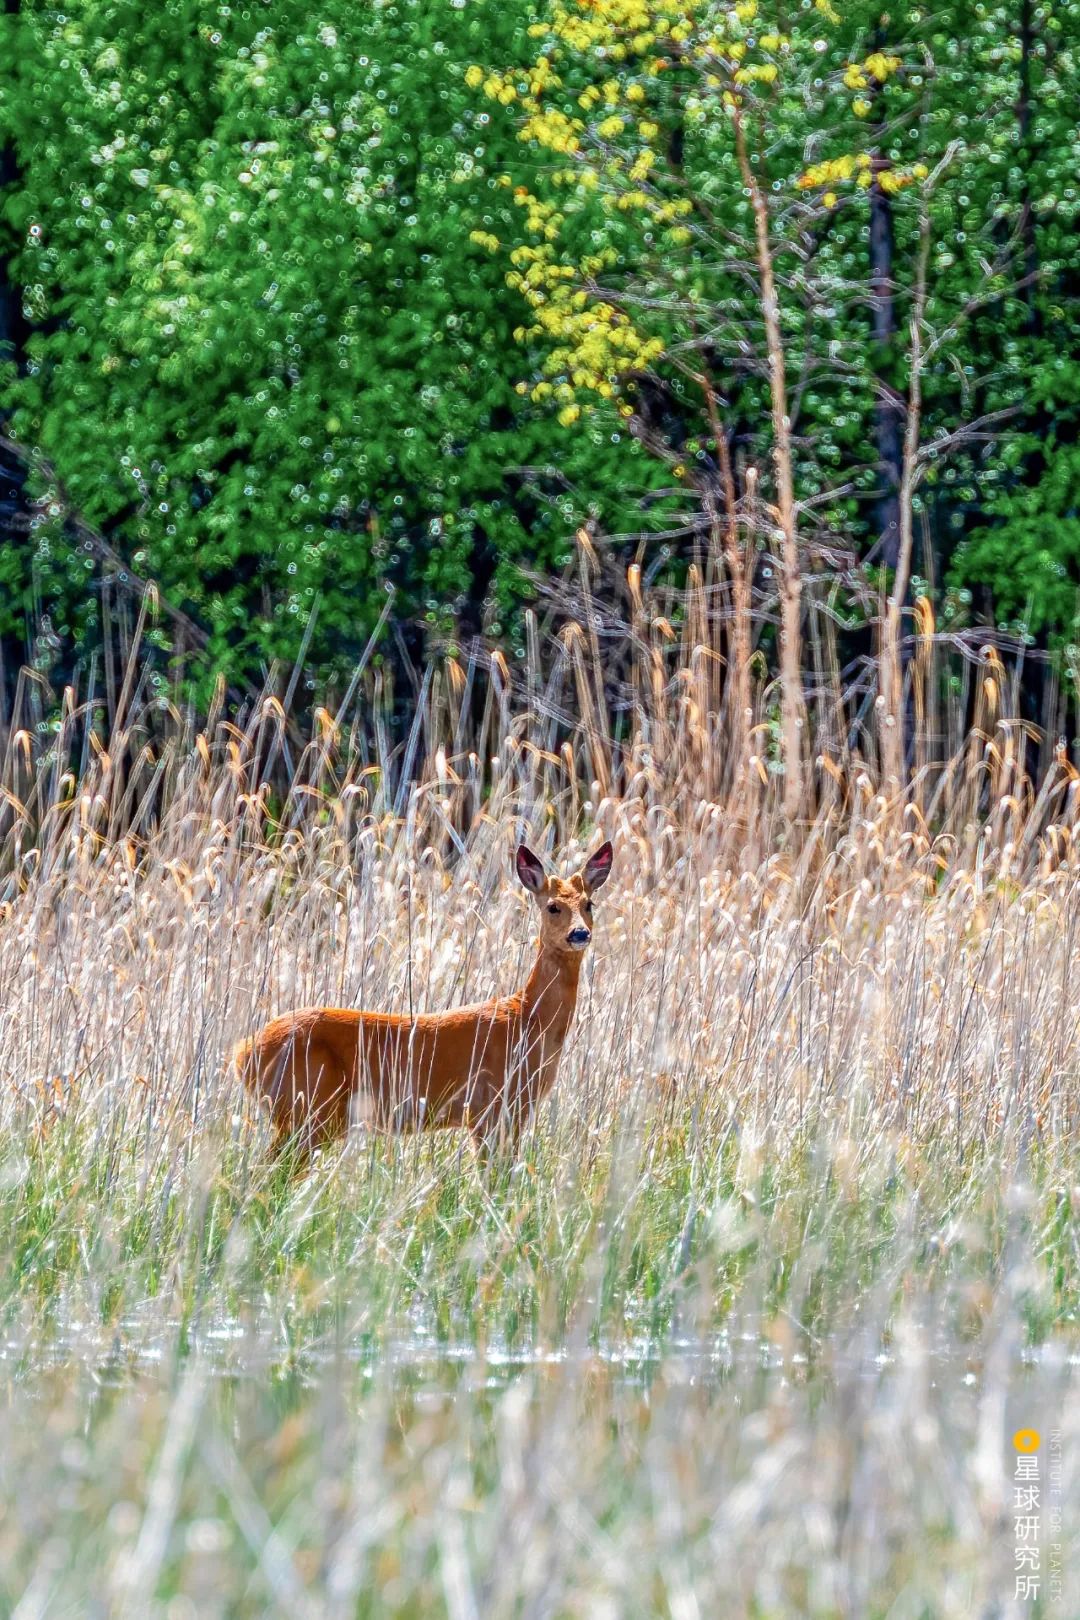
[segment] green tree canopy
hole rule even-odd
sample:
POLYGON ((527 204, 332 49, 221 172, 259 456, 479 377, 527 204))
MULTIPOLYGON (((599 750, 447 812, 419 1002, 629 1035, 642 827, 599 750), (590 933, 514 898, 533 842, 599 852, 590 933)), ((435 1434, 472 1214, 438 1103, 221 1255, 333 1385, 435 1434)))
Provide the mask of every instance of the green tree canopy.
MULTIPOLYGON (((206 7, 193 0, 169 0, 161 9, 84 0, 63 13, 29 4, 21 17, 17 73, 3 92, 3 118, 15 137, 23 184, 6 202, 33 331, 15 419, 18 436, 49 458, 73 504, 210 631, 210 663, 234 671, 294 655, 317 594, 322 599, 311 658, 323 670, 348 667, 378 615, 388 586, 399 587, 399 613, 448 634, 457 623, 503 625, 520 586, 519 565, 557 567, 577 522, 593 508, 606 524, 629 524, 640 489, 653 475, 635 446, 599 429, 571 432, 515 392, 523 361, 511 335, 522 309, 475 233, 505 230, 513 206, 497 179, 516 139, 507 117, 478 103, 463 81, 466 63, 483 50, 511 51, 528 8, 404 0, 366 5, 206 7)), ((10 550, 4 560, 10 630, 30 596, 76 644, 98 633, 93 562, 44 523, 29 555, 10 550)))

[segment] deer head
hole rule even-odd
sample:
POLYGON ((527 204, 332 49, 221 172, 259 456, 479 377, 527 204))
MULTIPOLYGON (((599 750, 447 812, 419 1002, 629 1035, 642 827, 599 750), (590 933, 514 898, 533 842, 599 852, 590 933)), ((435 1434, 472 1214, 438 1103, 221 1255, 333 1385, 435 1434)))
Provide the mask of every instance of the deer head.
POLYGON ((592 938, 592 896, 609 877, 613 862, 613 846, 606 841, 586 862, 581 871, 568 879, 548 876, 539 857, 524 844, 518 847, 515 864, 518 877, 537 902, 541 923, 541 948, 562 955, 574 955, 584 951, 592 938))

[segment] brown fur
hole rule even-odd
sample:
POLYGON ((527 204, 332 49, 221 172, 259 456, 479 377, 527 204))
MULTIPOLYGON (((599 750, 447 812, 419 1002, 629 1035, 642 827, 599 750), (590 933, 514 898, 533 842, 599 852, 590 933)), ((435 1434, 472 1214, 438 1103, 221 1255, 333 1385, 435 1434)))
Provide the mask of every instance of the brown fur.
POLYGON ((247 1085, 268 1101, 277 1133, 282 1137, 297 1133, 309 1147, 346 1132, 353 1100, 367 1123, 382 1129, 423 1129, 467 1126, 481 1145, 504 1136, 514 1141, 527 1116, 554 1084, 563 1045, 574 1014, 584 946, 571 945, 568 936, 576 930, 591 930, 590 896, 610 874, 611 846, 606 844, 569 880, 545 877, 540 862, 523 845, 517 855, 517 872, 537 901, 541 925, 536 959, 524 987, 514 994, 444 1013, 409 1016, 333 1008, 302 1009, 277 1017, 233 1053, 236 1070, 247 1085))

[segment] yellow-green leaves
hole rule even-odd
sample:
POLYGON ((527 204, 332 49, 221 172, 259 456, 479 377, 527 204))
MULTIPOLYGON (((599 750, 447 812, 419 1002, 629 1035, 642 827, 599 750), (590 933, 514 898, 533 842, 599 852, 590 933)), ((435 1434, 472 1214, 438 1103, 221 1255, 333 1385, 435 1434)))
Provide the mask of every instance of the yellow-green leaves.
POLYGON ((523 342, 539 349, 539 373, 531 389, 534 399, 552 399, 565 423, 571 408, 587 408, 589 400, 619 397, 628 378, 657 362, 668 346, 647 314, 633 310, 614 290, 600 289, 594 247, 582 248, 582 234, 596 238, 597 226, 584 227, 587 216, 623 219, 650 251, 674 252, 690 245, 695 204, 678 171, 679 123, 701 122, 716 105, 730 113, 750 97, 774 95, 792 51, 791 33, 772 6, 763 14, 758 0, 702 9, 678 0, 599 0, 570 4, 557 0, 529 30, 540 51, 529 65, 477 64, 468 71, 467 84, 490 99, 520 108, 519 138, 540 156, 571 160, 547 173, 546 184, 568 193, 559 211, 544 210, 533 186, 517 196, 523 207, 523 241, 511 251, 508 282, 533 309, 533 322, 520 328, 523 342))

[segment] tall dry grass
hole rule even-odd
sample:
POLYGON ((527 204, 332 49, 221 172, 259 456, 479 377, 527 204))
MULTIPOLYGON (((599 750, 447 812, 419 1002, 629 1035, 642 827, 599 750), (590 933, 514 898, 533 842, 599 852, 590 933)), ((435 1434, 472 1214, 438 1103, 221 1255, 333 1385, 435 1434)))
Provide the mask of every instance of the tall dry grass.
MULTIPOLYGON (((1038 781, 988 707, 948 757, 937 745, 904 804, 883 799, 846 723, 834 755, 819 732, 817 808, 799 828, 781 822, 768 753, 768 692, 746 761, 725 757, 725 691, 704 594, 679 631, 631 585, 638 620, 617 682, 589 628, 564 630, 554 662, 443 664, 424 675, 405 742, 395 745, 370 672, 304 737, 272 694, 245 717, 195 723, 142 690, 134 661, 108 739, 97 738, 72 695, 55 733, 15 728, 5 749, 0 940, 0 1380, 7 1415, 0 1487, 0 1605, 15 1613, 213 1614, 967 1616, 1007 1612, 1011 1594, 1009 1435, 1022 1422, 1061 1434, 1065 1490, 1075 1491, 1080 1445, 1077 1399, 1080 1001, 1073 971, 1080 906, 1074 770, 1051 749, 1038 781), (283 1008, 314 1001, 420 1012, 509 989, 523 978, 533 945, 530 903, 509 878, 519 836, 569 866, 601 831, 618 850, 559 1083, 529 1135, 522 1164, 482 1176, 459 1136, 358 1137, 297 1180, 266 1157, 264 1128, 223 1072, 231 1043, 283 1008)), ((1076 1557, 1075 1513, 1061 1543, 1076 1557)))

